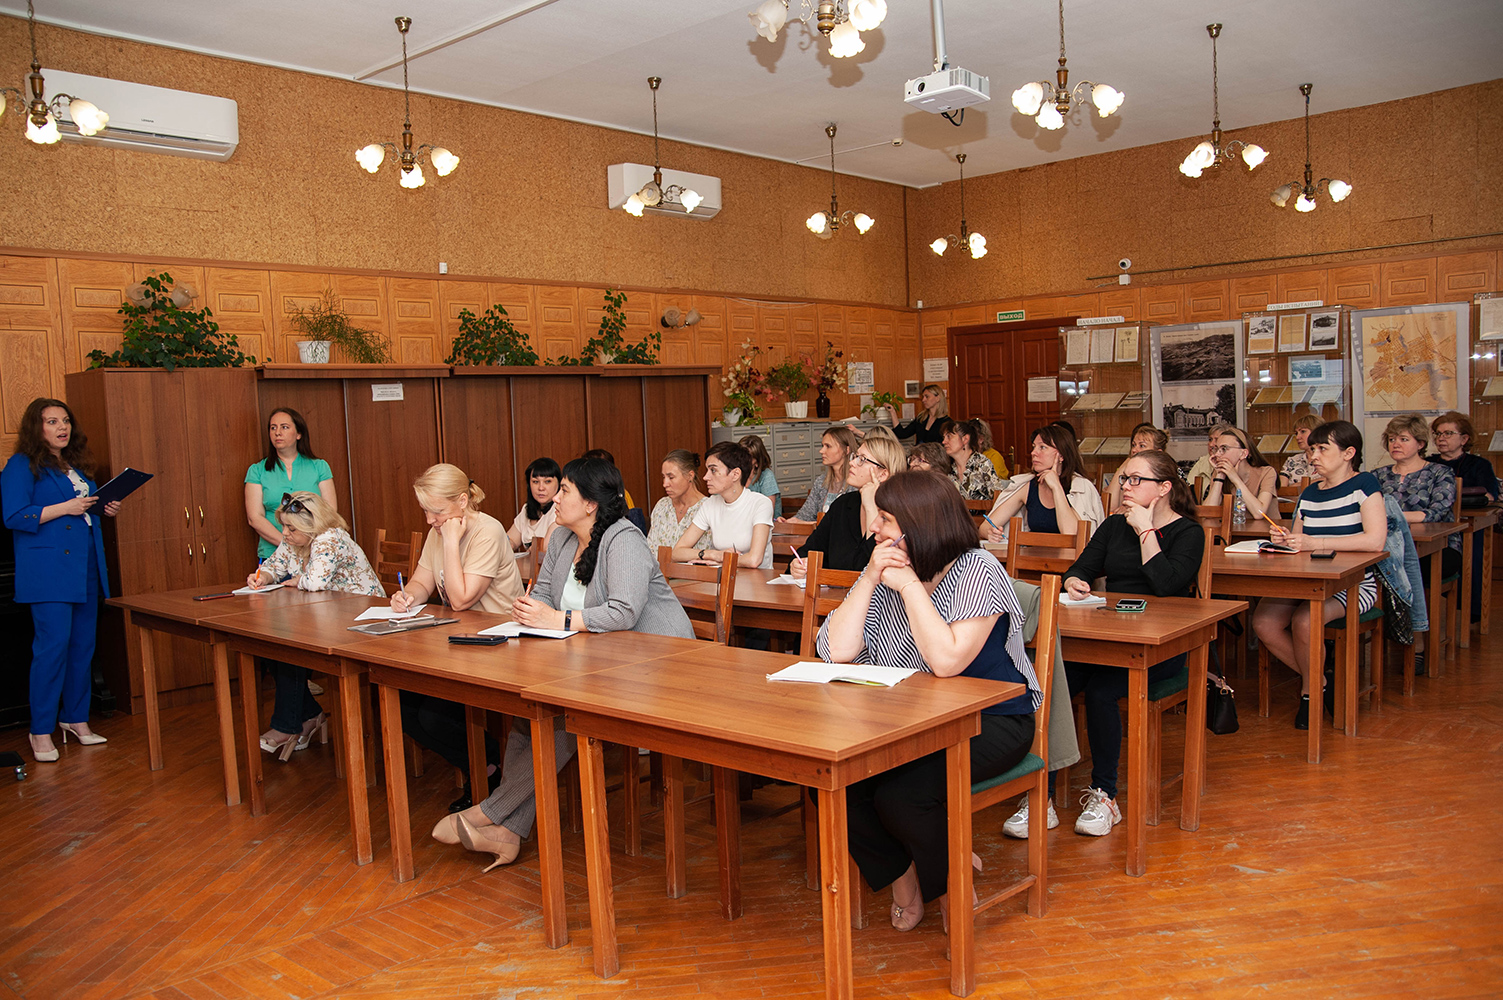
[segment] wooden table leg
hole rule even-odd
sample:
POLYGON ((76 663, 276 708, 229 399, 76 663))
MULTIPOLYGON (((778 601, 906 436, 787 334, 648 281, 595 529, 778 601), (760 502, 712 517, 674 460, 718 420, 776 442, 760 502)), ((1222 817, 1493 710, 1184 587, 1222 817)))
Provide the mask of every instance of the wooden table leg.
POLYGON ((828 1000, 853 1000, 853 983, 851 908, 854 896, 851 880, 848 876, 849 858, 846 797, 844 787, 819 796, 818 820, 819 824, 822 916, 826 994, 828 1000))
MULTIPOLYGON (((558 789, 558 765, 556 760, 554 718, 532 719, 532 740, 538 846, 545 945, 557 949, 568 942, 567 917, 564 900, 558 789)), ((596 787, 585 776, 585 746, 580 744, 579 755, 582 800, 587 812, 592 806, 596 787)), ((600 950, 597 943, 597 973, 608 976, 616 971, 613 915, 611 923, 611 972, 600 973, 600 950)), ((606 836, 603 781, 600 777, 599 832, 602 837, 606 836)), ((605 883, 609 892, 608 840, 603 848, 607 853, 605 883)), ((587 817, 585 824, 587 840, 594 828, 593 822, 587 817)), ((598 741, 589 740, 596 749, 596 764, 600 762, 598 741)), ((593 882, 591 888, 592 914, 595 907, 593 882)), ((514 724, 522 724, 524 719, 514 717, 514 724)), ((613 904, 607 902, 608 909, 613 914, 613 904)))
POLYGON ((414 868, 407 785, 406 766, 399 690, 389 685, 381 685, 379 692, 391 844, 394 879, 400 883, 414 878, 414 868))
POLYGON ((1494 526, 1488 525, 1483 530, 1481 587, 1480 602, 1480 634, 1485 635, 1489 634, 1492 605, 1492 580, 1494 564, 1494 526))
MULTIPOLYGON (((972 850, 971 777, 969 739, 946 748, 949 862, 947 895, 949 902, 949 940, 951 960, 951 994, 962 997, 968 996, 975 990, 974 921, 971 857, 972 850)), ((1142 800, 1135 790, 1133 801, 1142 800)))
MULTIPOLYGON (((620 969, 614 918, 614 907, 604 782, 603 747, 598 739, 581 737, 578 755, 581 780, 581 791, 585 814, 585 837, 594 971, 600 978, 610 978, 620 969)), ((534 746, 541 742, 538 723, 534 723, 534 746)), ((556 780, 551 774, 548 780, 556 780)))
POLYGON ((730 921, 742 915, 741 887, 739 875, 740 853, 740 832, 739 773, 733 769, 715 766, 713 773, 722 916, 730 921))
POLYGON ((623 754, 623 826, 624 842, 623 853, 631 858, 641 854, 641 804, 640 799, 639 752, 637 747, 625 744, 622 748, 623 754))
MULTIPOLYGON (((1428 575, 1429 593, 1426 600, 1430 610, 1430 632, 1427 641, 1426 676, 1444 676, 1446 659, 1454 657, 1457 637, 1453 634, 1446 634, 1445 638, 1448 643, 1445 656, 1441 655, 1441 644, 1438 638, 1448 622, 1447 608, 1442 596, 1442 574, 1440 553, 1432 553, 1428 575)), ((1463 577, 1466 571, 1467 554, 1463 551, 1463 577)))
POLYGON ((366 779, 365 746, 363 732, 363 713, 361 703, 361 678, 359 673, 351 670, 335 677, 343 737, 348 805, 357 866, 368 864, 373 860, 366 779))
POLYGON ((487 715, 486 710, 472 706, 465 706, 465 712, 470 774, 469 778, 471 802, 478 804, 487 798, 489 793, 488 769, 485 742, 487 715))
MULTIPOLYGON (((1474 538, 1474 529, 1470 529, 1462 533, 1462 566, 1459 584, 1460 597, 1458 637, 1457 645, 1461 648, 1470 648, 1472 573, 1474 538)), ((1433 556, 1432 562, 1439 564, 1440 558, 1440 551, 1433 556)))
MULTIPOLYGON (((1359 624, 1359 614, 1357 605, 1358 587, 1349 590, 1348 603, 1345 615, 1345 651, 1344 662, 1339 665, 1342 674, 1343 688, 1337 692, 1339 704, 1344 707, 1343 722, 1338 724, 1348 736, 1356 736, 1358 720, 1358 656, 1360 647, 1359 624)), ((1385 641, 1381 630, 1371 639, 1375 643, 1385 641)), ((1438 555, 1434 561, 1438 565, 1438 555)))
POLYGON ((232 698, 230 686, 228 649, 223 642, 210 643, 214 671, 214 690, 216 702, 225 786, 226 804, 232 806, 240 804, 241 800, 235 739, 232 698))
POLYGON ((1190 651, 1186 717, 1186 731, 1182 787, 1181 829, 1192 832, 1198 830, 1200 819, 1200 803, 1206 764, 1206 708, 1208 643, 1190 651))
POLYGON ((687 892, 685 837, 684 794, 681 758, 662 754, 661 759, 663 818, 665 839, 665 855, 667 878, 667 895, 671 898, 682 898, 687 892))
POLYGON ((1147 790, 1147 674, 1146 669, 1129 669, 1128 722, 1127 815, 1123 818, 1127 829, 1126 875, 1141 876, 1146 872, 1146 851, 1145 847, 1147 790))
POLYGON ((156 666, 155 661, 154 634, 151 630, 137 627, 143 672, 143 699, 146 717, 150 770, 161 770, 163 766, 156 666))
POLYGON ((251 816, 262 816, 266 811, 266 806, 260 744, 260 722, 259 709, 258 670, 254 657, 240 652, 237 663, 247 761, 247 782, 251 816))
MULTIPOLYGON (((1310 621, 1307 657, 1309 675, 1310 719, 1307 740, 1307 763, 1319 763, 1321 759, 1321 737, 1324 724, 1323 703, 1324 665, 1323 598, 1313 598, 1308 603, 1310 621)), ((1349 600, 1355 599, 1357 587, 1353 585, 1348 592, 1349 600)))

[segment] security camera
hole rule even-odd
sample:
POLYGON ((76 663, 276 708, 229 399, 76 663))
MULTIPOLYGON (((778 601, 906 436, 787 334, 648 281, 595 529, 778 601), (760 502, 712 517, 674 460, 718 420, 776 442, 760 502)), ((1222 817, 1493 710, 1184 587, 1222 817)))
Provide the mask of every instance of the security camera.
POLYGON ((1132 266, 1132 262, 1130 258, 1124 257, 1118 260, 1118 265, 1119 269, 1124 271, 1129 270, 1132 266))

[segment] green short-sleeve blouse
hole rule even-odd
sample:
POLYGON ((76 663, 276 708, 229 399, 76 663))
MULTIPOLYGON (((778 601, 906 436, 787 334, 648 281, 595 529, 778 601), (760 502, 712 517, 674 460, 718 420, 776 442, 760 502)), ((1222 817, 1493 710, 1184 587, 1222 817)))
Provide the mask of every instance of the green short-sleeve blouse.
MULTIPOLYGON (((246 472, 245 483, 259 485, 262 489, 262 501, 267 519, 280 530, 281 526, 276 515, 284 493, 305 492, 319 493, 319 483, 333 479, 330 467, 323 459, 311 459, 299 453, 294 460, 290 477, 282 462, 276 461, 273 469, 268 470, 264 459, 253 463, 246 472)), ((269 558, 275 551, 277 546, 262 538, 258 545, 258 558, 269 558)))

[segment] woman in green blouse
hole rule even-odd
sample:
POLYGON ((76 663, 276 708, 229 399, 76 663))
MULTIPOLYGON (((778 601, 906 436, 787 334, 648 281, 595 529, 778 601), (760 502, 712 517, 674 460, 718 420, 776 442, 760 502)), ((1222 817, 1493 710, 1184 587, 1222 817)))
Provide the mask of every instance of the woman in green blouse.
POLYGON ((249 466, 245 479, 245 505, 248 523, 259 537, 258 559, 269 558, 284 538, 276 512, 285 493, 316 492, 329 507, 338 509, 332 474, 327 462, 313 455, 307 423, 298 411, 283 407, 272 412, 269 419, 267 456, 249 466))

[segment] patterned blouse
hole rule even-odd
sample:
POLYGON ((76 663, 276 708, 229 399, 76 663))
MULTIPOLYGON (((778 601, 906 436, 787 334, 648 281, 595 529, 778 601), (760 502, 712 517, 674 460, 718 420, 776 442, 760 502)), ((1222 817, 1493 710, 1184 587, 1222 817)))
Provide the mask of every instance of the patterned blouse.
POLYGON ((696 503, 688 507, 682 520, 676 520, 672 499, 666 496, 659 500, 652 511, 647 543, 655 559, 659 545, 673 547, 691 523, 695 514, 708 497, 703 497, 696 503))
POLYGON ((958 477, 953 477, 963 497, 968 500, 990 500, 993 494, 1004 487, 1005 483, 998 475, 991 461, 985 454, 972 452, 963 471, 958 477))
POLYGON ((270 576, 273 582, 281 582, 298 575, 298 589, 306 591, 331 591, 385 597, 385 591, 364 553, 347 532, 340 528, 332 528, 315 537, 311 542, 306 560, 298 555, 285 539, 262 564, 259 571, 270 576))
POLYGON ((1300 452, 1289 457, 1284 464, 1282 473, 1292 484, 1297 485, 1302 478, 1313 477, 1313 471, 1310 466, 1305 452, 1300 452))
MULTIPOLYGON (((1420 469, 1402 477, 1390 466, 1374 469, 1373 473, 1386 493, 1394 496, 1403 510, 1423 512, 1425 522, 1449 522, 1456 495, 1454 474, 1448 466, 1427 462, 1420 469)), ((1460 550, 1460 534, 1451 537, 1451 547, 1460 550)))
POLYGON ((794 516, 794 520, 809 522, 814 522, 826 511, 837 497, 849 491, 851 487, 842 480, 837 490, 831 493, 826 487, 822 471, 811 488, 804 503, 794 516))

